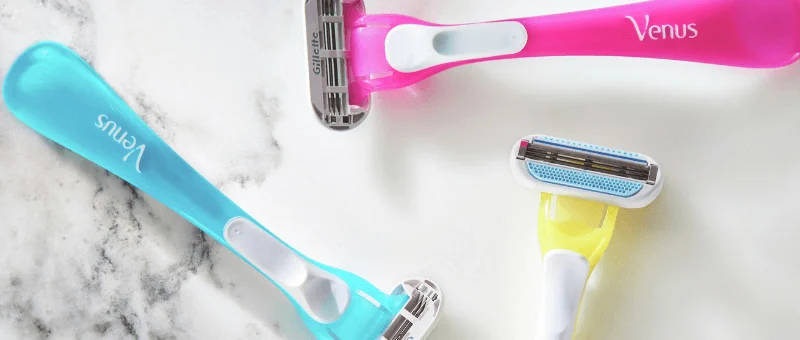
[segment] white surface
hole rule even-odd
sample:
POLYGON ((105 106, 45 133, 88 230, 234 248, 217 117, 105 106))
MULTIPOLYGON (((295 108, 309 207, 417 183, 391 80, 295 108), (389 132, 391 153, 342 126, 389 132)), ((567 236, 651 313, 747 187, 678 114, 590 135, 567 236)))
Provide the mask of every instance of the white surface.
MULTIPOLYGON (((67 43, 84 55, 159 134, 204 175, 280 237, 312 257, 357 273, 387 290, 407 276, 420 275, 437 280, 447 297, 443 318, 430 340, 532 339, 539 314, 542 266, 534 222, 539 195, 515 183, 508 168, 508 150, 519 138, 536 132, 648 154, 667 169, 664 191, 649 208, 620 211, 615 238, 589 282, 576 336, 577 340, 788 339, 800 334, 800 310, 797 195, 800 191, 800 159, 793 156, 800 141, 800 64, 779 70, 748 70, 664 61, 611 58, 554 58, 502 61, 450 70, 410 89, 379 94, 369 119, 356 130, 337 134, 318 125, 307 99, 301 2, 280 0, 185 1, 57 1, 1 0, 0 5, 0 69, 3 74, 15 56, 36 39, 47 38, 67 43)), ((2 107, 0 111, 0 222, 5 232, 0 243, 0 338, 7 339, 178 339, 308 339, 289 303, 265 279, 161 205, 76 156, 54 147, 21 124, 2 107)), ((502 5, 483 0, 399 1, 369 1, 371 13, 396 12, 440 23, 474 22, 624 3, 616 0, 504 0, 502 5)))
POLYGON ((571 340, 575 326, 575 322, 586 281, 590 273, 590 267, 586 258, 581 254, 567 250, 551 250, 543 256, 541 307, 540 312, 540 317, 537 331, 537 339, 546 340, 571 340))
POLYGON ((400 25, 390 30, 386 37, 385 44, 385 53, 387 61, 392 68, 401 72, 414 72, 443 64, 468 60, 493 57, 518 53, 527 45, 527 30, 521 23, 513 21, 503 22, 482 23, 454 26, 429 26, 413 24, 400 25))

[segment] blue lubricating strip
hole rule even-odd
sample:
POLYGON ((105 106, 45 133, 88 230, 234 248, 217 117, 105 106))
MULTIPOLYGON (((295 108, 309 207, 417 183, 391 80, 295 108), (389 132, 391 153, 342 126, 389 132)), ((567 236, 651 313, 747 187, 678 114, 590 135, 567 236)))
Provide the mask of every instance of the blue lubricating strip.
POLYGON ((599 175, 586 171, 569 169, 530 161, 527 161, 527 166, 529 173, 537 179, 544 182, 561 185, 584 190, 622 197, 630 197, 638 193, 644 187, 641 183, 599 175))
POLYGON ((638 154, 604 147, 590 144, 583 143, 557 138, 542 136, 544 137, 534 137, 533 142, 539 143, 582 151, 600 154, 611 157, 614 157, 646 164, 649 163, 646 158, 638 154))

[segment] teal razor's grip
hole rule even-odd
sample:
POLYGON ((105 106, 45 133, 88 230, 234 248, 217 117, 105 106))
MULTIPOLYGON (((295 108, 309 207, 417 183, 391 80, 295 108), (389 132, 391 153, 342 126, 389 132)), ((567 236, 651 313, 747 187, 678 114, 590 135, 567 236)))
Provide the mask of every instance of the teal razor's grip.
POLYGON ((163 203, 232 251, 277 285, 295 305, 309 329, 320 339, 375 340, 408 299, 402 295, 387 295, 356 275, 313 261, 286 244, 253 219, 196 171, 137 116, 134 112, 88 63, 67 47, 53 42, 42 42, 34 45, 21 54, 8 72, 3 87, 4 100, 14 115, 37 132, 113 173, 163 203), (377 305, 360 295, 368 295, 377 305))

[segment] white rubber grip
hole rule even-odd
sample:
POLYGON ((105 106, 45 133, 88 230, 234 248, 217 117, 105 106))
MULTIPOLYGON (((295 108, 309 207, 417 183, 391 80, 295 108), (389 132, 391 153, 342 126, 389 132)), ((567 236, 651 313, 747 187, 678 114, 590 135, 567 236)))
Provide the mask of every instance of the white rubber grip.
POLYGON ((572 340, 578 310, 590 269, 589 263, 585 257, 575 252, 566 250, 553 250, 545 254, 543 262, 543 292, 541 308, 539 315, 538 340, 572 340))
POLYGON ((341 279, 323 270, 302 258, 291 249, 247 218, 240 217, 233 219, 227 223, 224 232, 224 238, 232 248, 281 287, 293 299, 304 309, 309 316, 322 323, 328 323, 336 321, 344 311, 349 303, 350 295, 348 285, 341 279))
POLYGON ((520 52, 527 44, 527 30, 521 23, 514 21, 483 23, 452 26, 430 26, 411 24, 400 25, 392 29, 388 34, 385 41, 385 49, 387 61, 391 67, 398 71, 408 73, 447 63, 468 60, 513 54, 520 52))

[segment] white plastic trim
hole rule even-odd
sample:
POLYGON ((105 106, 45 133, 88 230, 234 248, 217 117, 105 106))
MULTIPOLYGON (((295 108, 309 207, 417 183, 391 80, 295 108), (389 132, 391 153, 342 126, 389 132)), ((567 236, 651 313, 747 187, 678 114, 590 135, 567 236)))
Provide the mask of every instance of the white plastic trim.
POLYGON ((344 281, 308 262, 273 236, 247 218, 237 217, 227 223, 224 230, 224 238, 232 248, 282 288, 314 319, 323 323, 329 323, 337 320, 348 306, 350 299, 349 287, 344 281))
POLYGON ((588 277, 590 273, 590 268, 588 260, 580 254, 569 250, 553 250, 545 254, 543 262, 543 285, 541 310, 539 315, 538 340, 572 340, 578 309, 588 277))
POLYGON ((472 24, 453 26, 430 26, 411 24, 398 25, 389 32, 385 41, 385 49, 387 61, 391 67, 398 71, 409 73, 418 71, 438 65, 453 62, 514 54, 520 52, 527 44, 527 31, 521 23, 514 21, 472 24))

